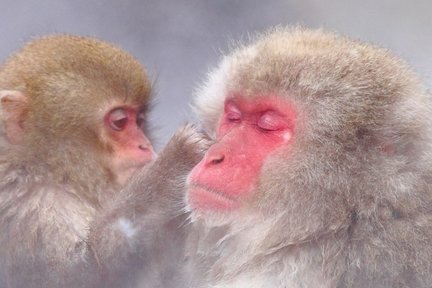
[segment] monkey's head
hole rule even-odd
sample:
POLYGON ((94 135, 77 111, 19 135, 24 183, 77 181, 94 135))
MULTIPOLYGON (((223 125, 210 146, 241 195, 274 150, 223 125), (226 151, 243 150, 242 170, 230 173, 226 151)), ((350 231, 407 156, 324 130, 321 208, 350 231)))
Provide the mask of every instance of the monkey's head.
POLYGON ((84 37, 64 35, 54 35, 40 38, 30 42, 20 51, 7 60, 0 72, 0 85, 3 120, 6 138, 10 144, 10 160, 26 165, 39 161, 47 165, 48 169, 65 177, 73 178, 82 183, 87 170, 92 170, 90 178, 97 177, 98 170, 102 170, 112 182, 122 184, 137 169, 150 161, 154 154, 153 149, 144 132, 147 126, 146 120, 151 93, 151 85, 143 68, 132 56, 117 48, 101 41, 84 37))
POLYGON ((409 202, 409 194, 416 179, 409 179, 406 195, 392 195, 396 186, 410 176, 410 171, 421 158, 421 146, 425 145, 428 111, 427 99, 415 76, 404 63, 384 50, 321 31, 279 28, 259 37, 250 45, 239 48, 222 60, 220 65, 211 73, 207 82, 198 90, 195 103, 197 113, 206 129, 216 140, 202 160, 189 175, 187 201, 193 217, 205 220, 216 225, 242 223, 253 217, 253 225, 263 221, 270 227, 284 227, 279 233, 287 241, 303 241, 322 233, 342 229, 362 213, 375 214, 379 205, 385 205, 389 211, 396 210, 402 198, 409 202), (285 225, 272 225, 282 221, 285 225))

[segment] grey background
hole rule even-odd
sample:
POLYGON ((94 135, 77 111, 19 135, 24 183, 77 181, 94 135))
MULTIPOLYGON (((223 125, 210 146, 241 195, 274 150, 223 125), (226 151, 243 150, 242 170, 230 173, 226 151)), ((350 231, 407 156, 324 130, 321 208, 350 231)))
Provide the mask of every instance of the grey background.
POLYGON ((56 0, 12 1, 0 0, 0 59, 1 63, 11 53, 32 37, 49 33, 60 32, 94 36, 116 44, 133 54, 146 66, 152 79, 156 80, 156 94, 157 102, 151 116, 151 121, 155 129, 157 151, 163 146, 178 126, 192 118, 188 104, 194 88, 204 77, 209 68, 214 66, 221 55, 221 51, 227 51, 231 41, 247 38, 248 33, 264 30, 273 25, 301 24, 308 27, 324 27, 357 38, 375 43, 388 48, 407 60, 424 79, 427 87, 432 87, 432 0, 364 0, 360 1, 342 0, 338 1, 300 0, 231 0, 117 0, 56 0))

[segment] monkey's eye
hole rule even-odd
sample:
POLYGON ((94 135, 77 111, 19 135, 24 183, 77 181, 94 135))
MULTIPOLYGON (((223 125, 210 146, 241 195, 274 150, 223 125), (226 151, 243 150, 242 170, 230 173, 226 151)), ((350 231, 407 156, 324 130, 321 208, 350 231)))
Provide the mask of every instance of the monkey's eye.
POLYGON ((235 122, 240 121, 241 117, 242 116, 238 113, 228 112, 230 113, 226 113, 226 116, 227 120, 231 122, 235 122))
POLYGON ((259 118, 257 122, 257 126, 261 129, 267 131, 279 131, 288 128, 288 124, 285 118, 277 113, 272 111, 269 111, 264 114, 259 118))
POLYGON ((237 122, 241 120, 241 116, 242 116, 240 111, 234 104, 230 103, 231 104, 227 104, 225 108, 225 115, 226 119, 230 122, 237 122))
POLYGON ((124 129, 128 123, 128 119, 126 111, 122 108, 118 108, 113 110, 112 110, 109 115, 108 120, 109 125, 112 129, 116 131, 120 131, 124 129))

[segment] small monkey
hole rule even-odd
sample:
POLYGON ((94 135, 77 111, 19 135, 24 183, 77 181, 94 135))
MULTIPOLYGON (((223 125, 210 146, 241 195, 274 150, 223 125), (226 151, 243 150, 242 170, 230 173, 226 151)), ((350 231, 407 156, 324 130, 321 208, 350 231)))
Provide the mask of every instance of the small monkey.
MULTIPOLYGON (((149 102, 151 98, 151 85, 143 68, 132 56, 111 45, 92 38, 67 35, 52 35, 31 41, 5 62, 0 71, 1 122, 0 163, 0 287, 100 287, 104 271, 114 272, 124 268, 112 256, 119 251, 108 250, 116 244, 116 248, 129 249, 128 237, 120 237, 103 225, 114 217, 105 219, 116 204, 144 199, 145 190, 138 196, 119 191, 129 180, 132 175, 154 160, 155 154, 147 136, 147 117, 149 102), (96 247, 100 242, 110 243, 106 246, 96 247), (96 234, 103 229, 107 234, 96 234)), ((123 235, 133 233, 126 220, 111 228, 123 235)))
POLYGON ((296 28, 276 28, 226 56, 197 93, 195 107, 203 125, 215 140, 200 163, 189 173, 186 199, 193 227, 186 250, 188 256, 193 258, 192 281, 196 287, 300 288, 431 287, 432 279, 432 115, 430 99, 418 78, 405 63, 385 50, 327 32, 296 28))

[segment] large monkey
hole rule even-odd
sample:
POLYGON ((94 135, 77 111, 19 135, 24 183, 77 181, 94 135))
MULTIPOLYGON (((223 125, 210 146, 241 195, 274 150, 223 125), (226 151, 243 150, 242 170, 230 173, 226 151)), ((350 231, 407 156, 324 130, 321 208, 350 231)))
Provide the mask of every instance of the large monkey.
POLYGON ((191 237, 190 254, 198 258, 195 265, 200 269, 206 262, 209 267, 204 281, 195 285, 201 287, 287 287, 294 288, 339 287, 432 287, 432 124, 430 100, 416 76, 405 63, 383 49, 320 31, 278 28, 260 37, 252 44, 238 49, 224 59, 197 93, 196 108, 204 126, 216 140, 199 163, 188 176, 187 202, 197 237, 191 237))
POLYGON ((62 35, 45 37, 32 41, 8 60, 0 70, 1 113, 2 127, 0 151, 0 282, 1 288, 44 287, 124 287, 134 284, 130 273, 152 258, 148 248, 158 236, 157 229, 165 225, 163 221, 153 222, 156 228, 152 230, 152 218, 161 219, 159 205, 164 205, 168 199, 163 192, 155 200, 149 191, 164 191, 182 182, 180 177, 195 165, 200 155, 191 127, 187 127, 178 133, 152 166, 150 174, 146 174, 146 168, 140 172, 140 189, 118 191, 136 171, 154 159, 153 149, 145 134, 147 113, 151 92, 151 86, 144 70, 132 56, 106 43, 90 38, 62 35), (152 175, 162 169, 167 179, 156 180, 152 175))

